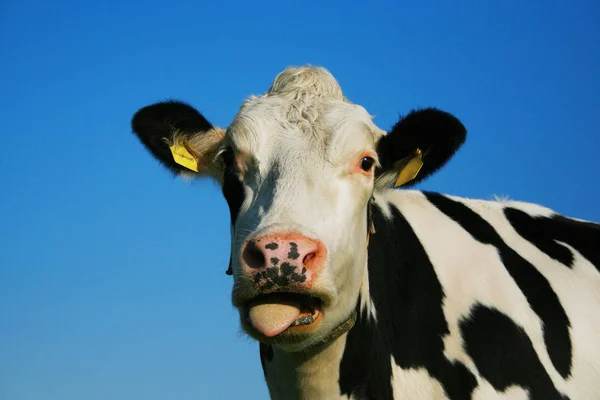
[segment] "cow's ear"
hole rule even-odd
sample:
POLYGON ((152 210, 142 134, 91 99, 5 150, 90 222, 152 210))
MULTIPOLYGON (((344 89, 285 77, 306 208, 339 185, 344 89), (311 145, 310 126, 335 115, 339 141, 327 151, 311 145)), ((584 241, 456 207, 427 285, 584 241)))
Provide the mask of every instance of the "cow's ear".
POLYGON ((177 101, 166 101, 143 107, 132 117, 132 129, 141 142, 151 153, 159 161, 175 174, 192 176, 205 175, 218 176, 220 168, 215 159, 225 133, 222 129, 213 127, 196 109, 184 103, 177 101))
POLYGON ((464 142, 466 137, 466 129, 460 121, 451 114, 432 108, 414 110, 396 123, 391 131, 379 141, 377 148, 380 166, 376 171, 376 187, 380 189, 403 186, 408 187, 413 185, 426 178, 444 165, 464 142))

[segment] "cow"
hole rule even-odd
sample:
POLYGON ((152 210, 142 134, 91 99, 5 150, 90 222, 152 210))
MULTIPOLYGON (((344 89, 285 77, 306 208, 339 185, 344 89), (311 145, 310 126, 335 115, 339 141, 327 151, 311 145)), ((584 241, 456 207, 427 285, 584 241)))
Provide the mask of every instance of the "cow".
POLYGON ((367 110, 346 98, 334 76, 322 67, 304 66, 282 70, 264 95, 248 97, 226 130, 214 126, 192 106, 174 99, 139 108, 132 120, 133 132, 156 159, 177 176, 188 178, 208 177, 219 183, 231 214, 231 257, 227 273, 233 276, 232 300, 245 333, 259 342, 259 354, 270 397, 280 399, 600 399, 600 225, 564 216, 540 205, 515 201, 468 199, 410 188, 442 168, 465 142, 467 129, 454 115, 432 107, 409 110, 388 133, 375 125, 367 110))

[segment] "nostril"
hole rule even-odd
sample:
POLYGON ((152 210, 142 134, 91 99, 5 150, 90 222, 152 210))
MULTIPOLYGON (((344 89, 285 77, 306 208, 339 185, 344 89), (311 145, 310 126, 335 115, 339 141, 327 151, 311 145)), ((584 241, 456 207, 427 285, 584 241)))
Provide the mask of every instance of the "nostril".
POLYGON ((251 268, 261 268, 265 266, 266 262, 264 255, 260 248, 257 247, 255 242, 252 241, 248 243, 243 252, 243 259, 247 266, 251 268))
POLYGON ((311 252, 307 254, 303 257, 302 263, 305 267, 306 266, 316 257, 316 252, 311 252))

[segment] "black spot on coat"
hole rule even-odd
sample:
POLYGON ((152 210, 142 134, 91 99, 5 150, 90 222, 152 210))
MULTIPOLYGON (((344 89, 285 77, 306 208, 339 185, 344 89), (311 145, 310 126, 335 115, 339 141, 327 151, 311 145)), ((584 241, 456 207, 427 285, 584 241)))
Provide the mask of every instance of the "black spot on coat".
POLYGON ((535 245, 538 249, 554 259, 571 268, 575 257, 571 250, 559 242, 568 244, 580 253, 600 271, 600 225, 589 222, 578 221, 558 215, 550 217, 538 216, 534 217, 520 210, 513 208, 506 208, 504 212, 507 219, 521 236, 535 245))
MULTIPOLYGON (((242 183, 236 174, 230 168, 226 168, 224 172, 223 180, 222 193, 226 200, 229 207, 231 225, 234 226, 238 216, 240 208, 244 201, 245 193, 242 183)), ((230 262, 226 274, 233 275, 231 254, 230 256, 230 262)))
POLYGON ((349 333, 340 371, 340 386, 342 393, 348 395, 352 393, 359 398, 376 399, 392 399, 391 374, 391 355, 400 368, 424 368, 433 379, 437 380, 451 399, 469 399, 477 384, 474 375, 460 362, 450 362, 444 355, 443 336, 450 332, 442 310, 444 293, 430 261, 414 231, 399 211, 392 206, 393 221, 386 220, 378 206, 373 206, 372 217, 376 232, 370 239, 369 252, 369 278, 371 298, 377 311, 377 324, 360 315, 355 326, 349 333))
POLYGON ((236 221, 242 204, 243 204, 245 197, 245 192, 242 183, 236 173, 230 169, 226 168, 224 172, 224 176, 222 190, 223 195, 226 200, 230 210, 230 217, 232 226, 235 226, 236 221))
POLYGON ((460 322, 460 326, 465 344, 465 349, 476 365, 479 372, 496 390, 503 391, 513 384, 528 389, 531 399, 566 399, 567 397, 558 392, 540 361, 529 338, 523 329, 506 315, 496 309, 489 308, 478 304, 472 310, 469 318, 460 322))

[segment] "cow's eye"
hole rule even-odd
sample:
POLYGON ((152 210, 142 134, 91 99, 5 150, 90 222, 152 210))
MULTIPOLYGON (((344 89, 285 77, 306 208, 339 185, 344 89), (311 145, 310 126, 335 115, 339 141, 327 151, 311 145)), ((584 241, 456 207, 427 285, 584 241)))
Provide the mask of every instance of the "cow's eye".
POLYGON ((361 161, 361 169, 367 172, 370 171, 373 166, 375 162, 375 160, 371 157, 364 157, 361 161))

